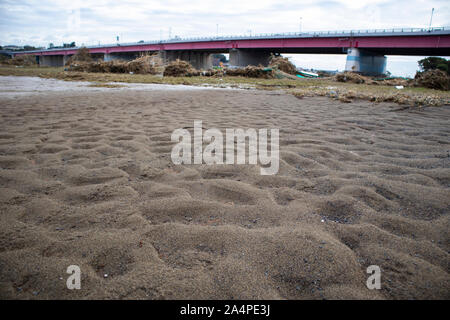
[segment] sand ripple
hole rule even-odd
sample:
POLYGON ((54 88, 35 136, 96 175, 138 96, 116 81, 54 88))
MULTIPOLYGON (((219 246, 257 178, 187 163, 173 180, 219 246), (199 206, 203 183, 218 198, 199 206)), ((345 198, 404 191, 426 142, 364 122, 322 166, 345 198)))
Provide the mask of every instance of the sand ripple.
POLYGON ((297 98, 277 92, 141 90, 79 91, 0 97, 0 296, 4 298, 141 298, 161 299, 176 298, 314 299, 365 298, 377 299, 450 298, 449 256, 450 160, 450 111, 449 107, 396 111, 396 106, 385 104, 373 105, 365 102, 344 104, 323 98, 297 98), (258 166, 240 165, 207 165, 175 166, 170 159, 170 134, 175 128, 192 127, 194 120, 202 120, 205 128, 280 128, 280 170, 276 176, 260 176, 258 166), (378 264, 382 270, 382 291, 370 291, 365 287, 367 265, 378 264), (72 264, 80 265, 82 272, 82 290, 70 291, 65 288, 66 268, 72 264))

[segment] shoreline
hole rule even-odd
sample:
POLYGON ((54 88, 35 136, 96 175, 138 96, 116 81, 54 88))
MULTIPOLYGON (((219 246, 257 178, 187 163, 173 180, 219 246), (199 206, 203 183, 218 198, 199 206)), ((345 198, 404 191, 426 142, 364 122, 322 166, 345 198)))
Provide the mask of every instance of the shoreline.
POLYGON ((282 79, 262 79, 226 76, 222 78, 201 76, 193 77, 166 77, 150 75, 131 74, 93 73, 66 71, 62 68, 40 67, 20 67, 0 66, 0 76, 33 76, 70 81, 86 81, 97 83, 99 87, 112 84, 135 83, 144 83, 199 86, 210 87, 219 87, 243 89, 253 89, 269 91, 274 90, 282 90, 299 98, 318 96, 326 97, 348 103, 361 100, 369 101, 375 104, 386 102, 394 102, 401 106, 412 107, 441 106, 450 105, 450 92, 416 87, 409 87, 399 90, 392 86, 343 83, 324 78, 320 79, 302 79, 298 80, 282 79))

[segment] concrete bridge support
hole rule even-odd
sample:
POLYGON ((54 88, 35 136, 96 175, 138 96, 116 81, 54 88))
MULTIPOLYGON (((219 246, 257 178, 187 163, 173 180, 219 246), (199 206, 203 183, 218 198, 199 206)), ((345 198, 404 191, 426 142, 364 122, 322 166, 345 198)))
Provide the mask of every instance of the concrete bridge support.
POLYGON ((65 66, 68 60, 71 56, 72 55, 64 55, 63 58, 63 66, 65 66))
POLYGON ((230 52, 230 58, 229 56, 230 65, 233 66, 245 67, 249 65, 257 66, 261 64, 261 65, 266 66, 269 64, 270 56, 270 52, 266 51, 259 50, 243 49, 231 49, 230 52))
POLYGON ((188 61, 197 69, 211 69, 212 67, 212 54, 205 52, 200 52, 190 51, 189 54, 189 59, 188 61))
POLYGON ((129 61, 133 60, 139 56, 139 53, 105 53, 103 57, 103 60, 106 61, 118 60, 129 61))
POLYGON ((39 65, 44 66, 55 67, 59 67, 64 66, 65 62, 66 62, 69 56, 61 55, 43 55, 39 57, 39 65))
POLYGON ((160 51, 159 54, 165 63, 173 61, 177 59, 183 60, 189 62, 194 68, 199 69, 208 69, 212 68, 212 54, 207 52, 185 50, 181 51, 160 51))
POLYGON ((345 70, 348 71, 358 72, 359 73, 369 75, 380 75, 386 73, 386 68, 387 58, 383 55, 378 55, 374 54, 369 51, 361 49, 355 48, 349 48, 348 50, 345 70))

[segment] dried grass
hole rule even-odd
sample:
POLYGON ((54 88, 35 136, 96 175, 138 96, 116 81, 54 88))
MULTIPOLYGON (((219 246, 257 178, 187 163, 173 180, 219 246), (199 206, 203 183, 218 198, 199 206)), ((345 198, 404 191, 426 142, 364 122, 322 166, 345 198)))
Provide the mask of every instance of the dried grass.
POLYGON ((339 73, 335 75, 334 80, 340 82, 348 82, 358 84, 374 84, 375 81, 374 81, 368 77, 352 72, 342 72, 344 73, 339 73))
POLYGON ((171 62, 165 67, 163 75, 165 76, 180 77, 199 75, 199 73, 192 65, 185 61, 177 59, 177 60, 171 62))
POLYGON ((129 61, 122 61, 118 60, 106 61, 80 61, 74 60, 69 66, 69 71, 76 71, 100 73, 126 73, 149 74, 157 74, 161 73, 163 68, 161 59, 155 55, 143 55, 135 60, 129 61))
POLYGON ((298 89, 291 91, 292 94, 300 98, 307 96, 313 97, 314 96, 325 96, 345 103, 349 103, 355 100, 364 100, 376 103, 387 102, 391 102, 403 105, 414 106, 418 107, 423 106, 440 106, 448 104, 449 100, 445 97, 431 93, 422 93, 404 92, 388 90, 380 90, 380 91, 369 89, 371 86, 364 86, 363 88, 354 90, 345 88, 336 88, 330 89, 322 87, 309 87, 298 90, 298 89))
POLYGON ((89 62, 93 61, 88 49, 84 47, 82 47, 73 55, 66 61, 66 65, 69 66, 74 63, 79 62, 89 62))
POLYGON ((291 63, 287 57, 277 56, 272 55, 270 59, 270 61, 269 66, 273 68, 277 69, 286 73, 294 75, 297 74, 297 70, 294 64, 292 62, 291 63))
POLYGON ((430 70, 423 72, 417 72, 414 81, 414 85, 416 86, 434 89, 441 90, 446 90, 444 91, 450 90, 450 76, 443 71, 439 70, 430 70))
POLYGON ((37 64, 35 55, 17 55, 11 59, 5 60, 5 64, 13 65, 18 66, 32 66, 37 64))
POLYGON ((274 73, 276 79, 286 79, 295 80, 299 80, 302 79, 294 75, 284 72, 280 70, 275 70, 274 73))
POLYGON ((380 80, 375 81, 370 77, 364 76, 357 73, 351 72, 342 72, 344 73, 339 73, 334 76, 334 80, 339 82, 343 82, 359 84, 377 85, 392 86, 402 86, 407 87, 412 85, 412 81, 407 79, 401 78, 388 78, 380 80))
POLYGON ((163 62, 159 55, 155 54, 151 55, 152 54, 144 54, 138 58, 127 63, 127 68, 128 72, 131 72, 139 74, 159 74, 163 73, 164 69, 163 62))
POLYGON ((270 68, 266 68, 261 66, 255 67, 257 66, 248 66, 244 68, 229 68, 225 69, 225 75, 228 76, 239 76, 243 77, 256 78, 271 79, 275 77, 275 75, 274 71, 270 68))
POLYGON ((397 86, 402 86, 406 87, 411 85, 411 81, 406 79, 400 78, 390 78, 383 80, 375 81, 371 84, 378 85, 397 86))

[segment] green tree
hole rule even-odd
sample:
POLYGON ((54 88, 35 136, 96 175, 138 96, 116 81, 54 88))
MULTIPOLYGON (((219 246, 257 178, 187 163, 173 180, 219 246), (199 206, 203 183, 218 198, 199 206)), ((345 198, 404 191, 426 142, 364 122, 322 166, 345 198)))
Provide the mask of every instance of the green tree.
POLYGON ((223 54, 214 54, 213 57, 214 58, 218 59, 219 61, 224 63, 228 62, 228 61, 225 55, 223 54))
POLYGON ((24 51, 28 51, 35 50, 37 49, 33 46, 27 45, 24 46, 24 51))
POLYGON ((434 70, 437 69, 441 70, 450 74, 450 60, 444 59, 446 58, 434 57, 429 57, 418 61, 419 66, 422 71, 434 70))

